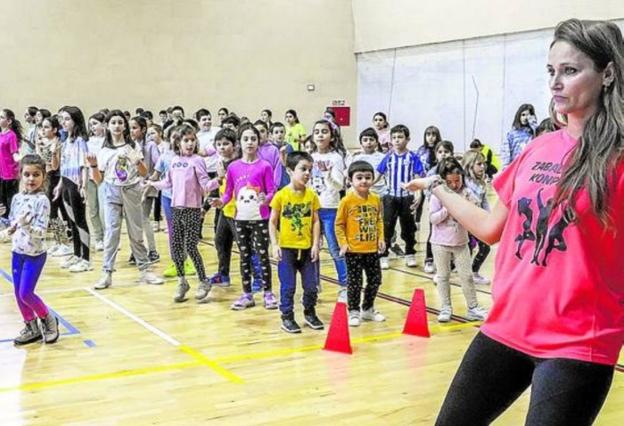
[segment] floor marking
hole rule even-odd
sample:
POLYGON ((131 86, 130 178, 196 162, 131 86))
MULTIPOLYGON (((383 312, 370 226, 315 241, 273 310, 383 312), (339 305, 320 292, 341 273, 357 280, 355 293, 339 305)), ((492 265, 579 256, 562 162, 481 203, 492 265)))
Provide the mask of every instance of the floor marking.
POLYGON ((89 339, 85 340, 84 339, 84 343, 87 347, 92 348, 96 346, 95 342, 89 339))
POLYGON ((124 308, 116 303, 105 297, 100 294, 94 290, 89 288, 85 288, 83 289, 97 298, 104 303, 109 305, 114 309, 136 322, 143 327, 152 333, 174 346, 180 346, 180 342, 175 339, 162 331, 158 329, 124 308))
POLYGON ((240 377, 226 369, 220 366, 216 361, 212 360, 207 357, 202 353, 194 349, 187 346, 182 345, 178 348, 183 352, 191 356, 203 365, 206 365, 218 374, 230 381, 230 382, 240 384, 245 383, 240 377))
POLYGON ((134 321, 152 333, 156 335, 170 344, 178 348, 186 354, 191 356, 203 365, 207 366, 215 372, 231 382, 236 383, 244 383, 241 378, 228 370, 222 367, 215 361, 210 359, 197 350, 183 345, 177 340, 166 333, 153 326, 136 315, 130 312, 118 304, 100 294, 94 290, 89 288, 83 289, 88 292, 100 300, 134 321))
POLYGON ((120 370, 115 372, 86 375, 64 379, 60 379, 40 382, 28 383, 10 387, 4 387, 0 388, 0 393, 5 393, 15 391, 33 391, 67 385, 96 382, 98 381, 137 376, 170 371, 201 367, 200 366, 204 365, 198 362, 186 362, 182 363, 154 366, 135 369, 120 370))

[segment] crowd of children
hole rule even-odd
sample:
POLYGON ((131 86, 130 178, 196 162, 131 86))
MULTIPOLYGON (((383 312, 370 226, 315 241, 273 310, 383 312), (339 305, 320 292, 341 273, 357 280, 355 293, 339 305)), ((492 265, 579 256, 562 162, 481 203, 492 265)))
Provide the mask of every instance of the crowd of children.
POLYGON ((26 134, 13 112, 5 108, 0 116, 0 203, 6 227, 4 235, 13 237, 14 261, 24 265, 25 274, 13 268, 16 292, 26 327, 15 341, 17 345, 36 340, 55 341, 59 334, 49 312, 33 290, 47 255, 65 257, 61 266, 74 274, 92 270, 91 236, 96 251, 102 251, 102 274, 93 287, 100 291, 112 286, 124 218, 131 252, 129 263, 137 265, 141 282, 157 285, 165 282, 150 269, 160 259, 153 233, 160 231, 160 209, 164 213, 172 263, 164 272, 165 277, 177 277, 178 283, 173 300, 181 304, 190 288, 188 275, 198 275, 195 298, 200 304, 211 300, 212 286, 230 287, 230 259, 235 242, 239 252, 242 294, 230 306, 235 311, 255 306, 254 293, 261 291, 264 308, 281 310, 282 329, 291 333, 302 332, 293 314, 297 271, 301 276, 305 325, 317 330, 324 327, 314 308, 321 290, 319 256, 324 243, 333 261, 339 288, 338 299, 348 304, 350 326, 359 326, 361 321, 385 321, 385 317, 373 307, 382 279, 382 269, 390 269, 390 248, 397 247, 395 229, 399 221, 406 266, 416 267, 416 244, 425 199, 429 199, 429 229, 423 266, 426 273, 434 273, 441 301, 440 322, 451 320, 449 274, 456 267, 472 320, 483 320, 488 313, 477 303, 474 285, 490 282, 479 271, 491 248, 466 233, 432 195, 407 191, 404 186, 414 178, 438 173, 451 187, 487 210, 487 166, 481 143, 464 155, 463 167, 454 157, 453 143, 442 139, 440 129, 432 125, 424 131, 423 145, 410 150, 410 131, 405 125, 390 126, 384 113, 375 113, 372 126, 359 133, 359 149, 348 153, 331 110, 325 111, 324 118, 314 123, 308 136, 294 109, 285 113, 286 124, 272 121, 273 112, 264 109, 255 123, 222 107, 219 112, 220 127, 213 126, 211 113, 205 107, 197 111, 193 119, 185 119, 183 107, 177 106, 159 112, 161 124, 154 123, 152 113, 138 108, 136 117, 120 110, 100 110, 86 120, 80 108, 66 105, 53 115, 45 109, 28 109, 33 126, 26 134), (198 248, 206 212, 214 207, 215 245, 218 256, 218 271, 208 276, 198 248), (44 245, 46 230, 54 224, 57 242, 45 252, 44 245), (279 301, 273 293, 271 255, 277 263, 279 301), (37 202, 36 215, 26 213, 23 206, 37 202), (70 238, 73 242, 73 251, 63 243, 70 238), (469 254, 478 246, 475 258, 469 254), (44 327, 36 326, 39 317, 44 327))

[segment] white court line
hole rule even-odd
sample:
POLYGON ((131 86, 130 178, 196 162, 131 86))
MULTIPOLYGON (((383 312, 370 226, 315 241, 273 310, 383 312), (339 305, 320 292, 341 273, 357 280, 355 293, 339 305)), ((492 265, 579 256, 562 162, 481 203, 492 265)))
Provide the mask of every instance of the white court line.
POLYGON ((84 288, 84 290, 91 294, 106 304, 107 304, 127 317, 131 319, 149 331, 176 347, 181 346, 181 343, 162 331, 151 325, 145 321, 116 303, 105 297, 99 293, 92 289, 88 288, 84 288))

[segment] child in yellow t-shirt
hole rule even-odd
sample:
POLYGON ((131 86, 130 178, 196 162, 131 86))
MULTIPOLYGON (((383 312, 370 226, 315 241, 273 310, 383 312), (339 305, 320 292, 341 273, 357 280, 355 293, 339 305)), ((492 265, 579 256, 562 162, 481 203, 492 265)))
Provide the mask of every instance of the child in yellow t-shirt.
POLYGON ((380 197, 369 191, 375 180, 375 172, 372 166, 366 161, 355 161, 349 166, 348 175, 352 190, 340 202, 335 223, 335 230, 337 239, 340 246, 340 255, 345 257, 347 268, 347 289, 350 326, 359 326, 361 320, 374 321, 384 321, 385 317, 374 309, 374 303, 381 281, 381 268, 379 254, 384 252, 385 248, 384 238, 383 209, 380 197), (367 285, 364 291, 364 299, 360 308, 360 304, 363 282, 362 275, 365 271, 367 278, 367 285))
POLYGON ((279 308, 282 314, 282 329, 290 333, 300 333, 301 329, 294 318, 294 297, 296 286, 296 273, 300 272, 303 289, 304 320, 306 325, 316 330, 324 329, 324 325, 317 316, 315 309, 318 295, 317 288, 319 277, 319 271, 316 263, 319 257, 320 224, 318 213, 320 202, 314 190, 306 185, 310 178, 314 160, 307 152, 295 151, 288 154, 286 158, 286 168, 291 182, 279 191, 273 198, 270 205, 272 209, 269 224, 269 230, 274 258, 278 260, 278 274, 280 282, 280 303, 279 308))

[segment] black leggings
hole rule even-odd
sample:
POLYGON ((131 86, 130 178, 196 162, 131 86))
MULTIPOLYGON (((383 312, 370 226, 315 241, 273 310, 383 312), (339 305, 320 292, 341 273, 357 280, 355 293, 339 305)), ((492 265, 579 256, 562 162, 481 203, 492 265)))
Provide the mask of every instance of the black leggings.
MULTIPOLYGON (((491 249, 489 245, 479 240, 475 237, 471 235, 477 242, 478 246, 478 251, 473 260, 472 265, 472 270, 474 273, 478 273, 481 267, 489 254, 491 249)), ((471 246, 470 249, 472 255, 473 249, 471 246)))
POLYGON ((70 227, 72 232, 74 249, 74 255, 89 262, 90 258, 90 236, 86 218, 86 207, 85 200, 81 197, 78 186, 74 182, 67 178, 63 177, 62 197, 68 217, 70 227))
MULTIPOLYGON (((214 241, 218 256, 218 272, 222 275, 229 277, 231 256, 233 244, 236 238, 234 219, 226 217, 222 212, 217 219, 217 226, 214 241)), ((221 211, 218 208, 216 212, 221 211)))
POLYGON ((536 358, 510 348, 484 335, 480 332, 471 343, 451 384, 435 425, 488 425, 507 409, 527 388, 531 386, 530 402, 525 425, 553 426, 591 425, 601 409, 610 387, 614 371, 613 366, 560 358, 548 359, 536 358))
POLYGON ((346 253, 345 258, 347 269, 348 303, 349 311, 359 311, 362 297, 363 278, 362 276, 363 272, 366 274, 367 282, 361 307, 362 310, 368 310, 372 308, 382 280, 382 275, 379 255, 376 253, 346 253))
POLYGON ((63 201, 62 196, 55 200, 53 193, 54 189, 58 184, 60 180, 60 174, 58 170, 50 171, 47 176, 48 178, 48 182, 47 195, 50 201, 51 205, 50 215, 50 219, 54 219, 58 218, 60 212, 63 220, 66 222, 68 221, 68 217, 63 201))
POLYGON ((12 180, 8 180, 0 179, 0 204, 4 204, 6 210, 3 216, 4 218, 8 218, 9 216, 12 200, 15 194, 17 194, 19 190, 19 179, 12 180))
POLYGON ((173 216, 172 233, 169 237, 170 239, 172 259, 175 265, 178 277, 184 277, 184 262, 188 254, 197 272, 199 280, 203 282, 206 280, 206 275, 202 257, 198 249, 199 235, 198 229, 201 227, 201 208, 183 208, 173 207, 173 216))
POLYGON ((265 292, 272 289, 272 280, 270 260, 268 252, 269 248, 268 220, 235 220, 235 234, 240 255, 240 266, 243 289, 245 293, 252 293, 251 283, 253 271, 252 258, 252 253, 256 253, 259 258, 265 292))

